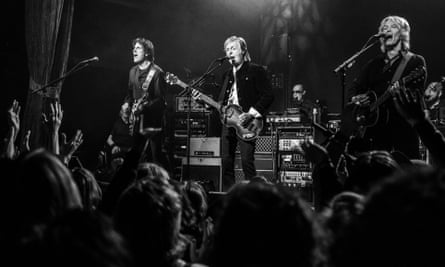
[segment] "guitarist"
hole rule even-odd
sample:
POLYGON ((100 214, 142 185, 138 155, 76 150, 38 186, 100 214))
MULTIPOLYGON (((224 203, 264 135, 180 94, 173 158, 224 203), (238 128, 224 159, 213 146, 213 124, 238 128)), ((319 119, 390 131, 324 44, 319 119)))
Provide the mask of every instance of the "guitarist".
MULTIPOLYGON (((244 112, 240 116, 240 121, 243 126, 248 127, 255 127, 255 120, 263 120, 267 110, 274 98, 270 81, 267 76, 265 67, 252 63, 247 47, 247 44, 243 37, 231 36, 224 43, 224 50, 231 63, 232 67, 224 73, 221 90, 218 101, 224 105, 231 104, 237 104, 241 106, 244 112)), ((240 150, 244 177, 248 180, 256 175, 256 169, 254 164, 255 140, 247 141, 241 140, 236 134, 234 129, 229 127, 224 126, 222 130, 221 141, 222 145, 223 167, 223 190, 226 191, 229 187, 235 183, 234 168, 235 151, 238 143, 240 150)))
MULTIPOLYGON (((354 82, 349 95, 352 95, 350 105, 368 105, 373 101, 371 97, 374 93, 377 98, 390 88, 392 80, 398 81, 410 74, 413 70, 420 69, 425 66, 425 61, 422 56, 415 54, 410 51, 410 27, 408 21, 404 18, 397 16, 388 16, 382 20, 379 27, 380 39, 380 48, 382 53, 375 58, 369 61, 354 82)), ((397 112, 391 98, 381 104, 379 108, 379 115, 375 122, 365 127, 364 138, 371 141, 370 149, 375 150, 398 151, 404 153, 409 159, 419 159, 420 157, 418 136, 412 128, 397 112)), ((404 85, 409 90, 419 89, 422 93, 424 91, 426 78, 426 67, 425 72, 417 79, 411 81, 404 85)))
MULTIPOLYGON (((132 54, 135 65, 130 69, 129 74, 128 93, 122 106, 130 115, 130 128, 133 134, 141 128, 151 128, 162 129, 164 122, 164 113, 166 109, 165 93, 166 87, 166 83, 164 79, 164 72, 159 66, 154 63, 154 45, 150 40, 143 38, 137 38, 132 41, 132 54)), ((163 135, 162 131, 150 136, 149 144, 147 148, 145 160, 156 163, 169 170, 169 165, 164 153, 162 153, 163 135)))

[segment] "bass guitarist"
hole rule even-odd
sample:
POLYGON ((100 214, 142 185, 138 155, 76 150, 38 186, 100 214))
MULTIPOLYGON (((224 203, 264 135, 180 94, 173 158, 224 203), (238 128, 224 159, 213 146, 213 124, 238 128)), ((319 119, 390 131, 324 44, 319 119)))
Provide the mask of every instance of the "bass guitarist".
MULTIPOLYGON (((226 71, 223 76, 223 81, 218 101, 225 106, 229 104, 236 104, 242 107, 243 113, 239 116, 240 122, 243 126, 250 127, 255 127, 255 120, 264 120, 266 112, 274 98, 271 84, 264 67, 253 63, 252 64, 245 39, 237 36, 230 36, 224 43, 224 51, 226 55, 230 60, 232 68, 226 71)), ((256 140, 244 141, 236 135, 235 129, 223 126, 221 136, 223 163, 223 191, 228 190, 235 182, 234 167, 235 151, 238 143, 240 149, 243 171, 245 179, 249 180, 256 175, 256 169, 254 163, 254 156, 256 140)))
POLYGON ((141 160, 157 163, 169 171, 170 171, 170 166, 167 159, 162 151, 164 141, 162 129, 165 123, 164 114, 167 106, 165 99, 166 84, 163 71, 159 66, 154 63, 154 45, 150 40, 143 38, 137 38, 132 41, 132 53, 134 66, 130 69, 129 74, 128 93, 122 108, 129 113, 130 130, 133 134, 142 128, 149 129, 157 129, 152 131, 146 153, 146 158, 141 160))
POLYGON ((409 90, 413 90, 417 89, 423 92, 425 87, 426 75, 425 59, 421 56, 410 52, 410 26, 407 20, 399 16, 388 16, 381 21, 379 28, 380 44, 381 54, 368 62, 354 82, 349 94, 351 102, 347 105, 353 105, 356 107, 366 107, 378 103, 377 109, 372 111, 365 116, 354 114, 355 118, 360 118, 362 125, 365 129, 363 138, 371 142, 370 148, 373 150, 385 150, 389 152, 397 151, 402 153, 410 159, 420 159, 419 144, 419 139, 416 133, 412 128, 397 112, 391 97, 380 104, 381 96, 388 95, 387 91, 391 89, 393 83, 397 87, 399 83, 393 81, 403 81, 403 77, 406 77, 418 70, 422 70, 419 75, 415 76, 403 85, 409 90), (366 116, 373 119, 367 120, 366 116))

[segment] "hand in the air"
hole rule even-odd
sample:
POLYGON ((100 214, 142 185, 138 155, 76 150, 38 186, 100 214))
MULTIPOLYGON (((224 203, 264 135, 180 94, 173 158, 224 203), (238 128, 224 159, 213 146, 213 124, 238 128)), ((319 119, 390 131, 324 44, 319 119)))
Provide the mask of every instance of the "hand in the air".
POLYGON ((329 160, 329 156, 327 150, 323 147, 320 145, 309 140, 305 140, 305 141, 301 143, 300 150, 297 149, 297 151, 302 151, 306 159, 314 164, 319 164, 325 161, 329 160))
POLYGON ((14 128, 16 134, 19 130, 20 126, 20 112, 21 108, 18 101, 17 100, 13 100, 13 103, 8 111, 8 120, 10 125, 14 128))

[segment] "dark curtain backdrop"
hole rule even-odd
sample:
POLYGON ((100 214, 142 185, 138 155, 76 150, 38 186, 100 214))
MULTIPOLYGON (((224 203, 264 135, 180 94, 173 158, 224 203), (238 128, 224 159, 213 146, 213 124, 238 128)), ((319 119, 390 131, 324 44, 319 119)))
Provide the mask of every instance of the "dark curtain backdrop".
POLYGON ((69 55, 72 20, 74 8, 74 0, 41 0, 37 1, 26 1, 25 16, 25 21, 26 47, 28 58, 29 80, 29 87, 25 109, 22 122, 22 134, 31 129, 31 147, 34 148, 47 145, 47 135, 45 129, 41 123, 41 113, 46 112, 49 102, 59 100, 63 80, 52 86, 38 92, 34 92, 49 82, 58 78, 64 74, 66 70, 69 55))

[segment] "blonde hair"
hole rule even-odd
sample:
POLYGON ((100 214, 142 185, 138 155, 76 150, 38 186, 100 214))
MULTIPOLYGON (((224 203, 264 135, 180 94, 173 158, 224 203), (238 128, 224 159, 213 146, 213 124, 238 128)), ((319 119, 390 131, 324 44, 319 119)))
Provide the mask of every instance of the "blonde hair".
POLYGON ((251 58, 247 48, 247 44, 244 38, 236 36, 231 36, 225 40, 224 45, 224 52, 226 47, 229 43, 236 42, 238 42, 240 45, 241 49, 244 53, 244 61, 251 61, 251 58))
MULTIPOLYGON (((398 26, 400 33, 401 47, 402 51, 406 52, 410 50, 410 26, 408 22, 405 18, 398 16, 387 16, 381 21, 378 32, 382 32, 383 30, 384 24, 388 21, 390 21, 394 23, 398 26)), ((384 40, 381 40, 381 44, 380 48, 382 52, 386 52, 384 44, 384 40)))

